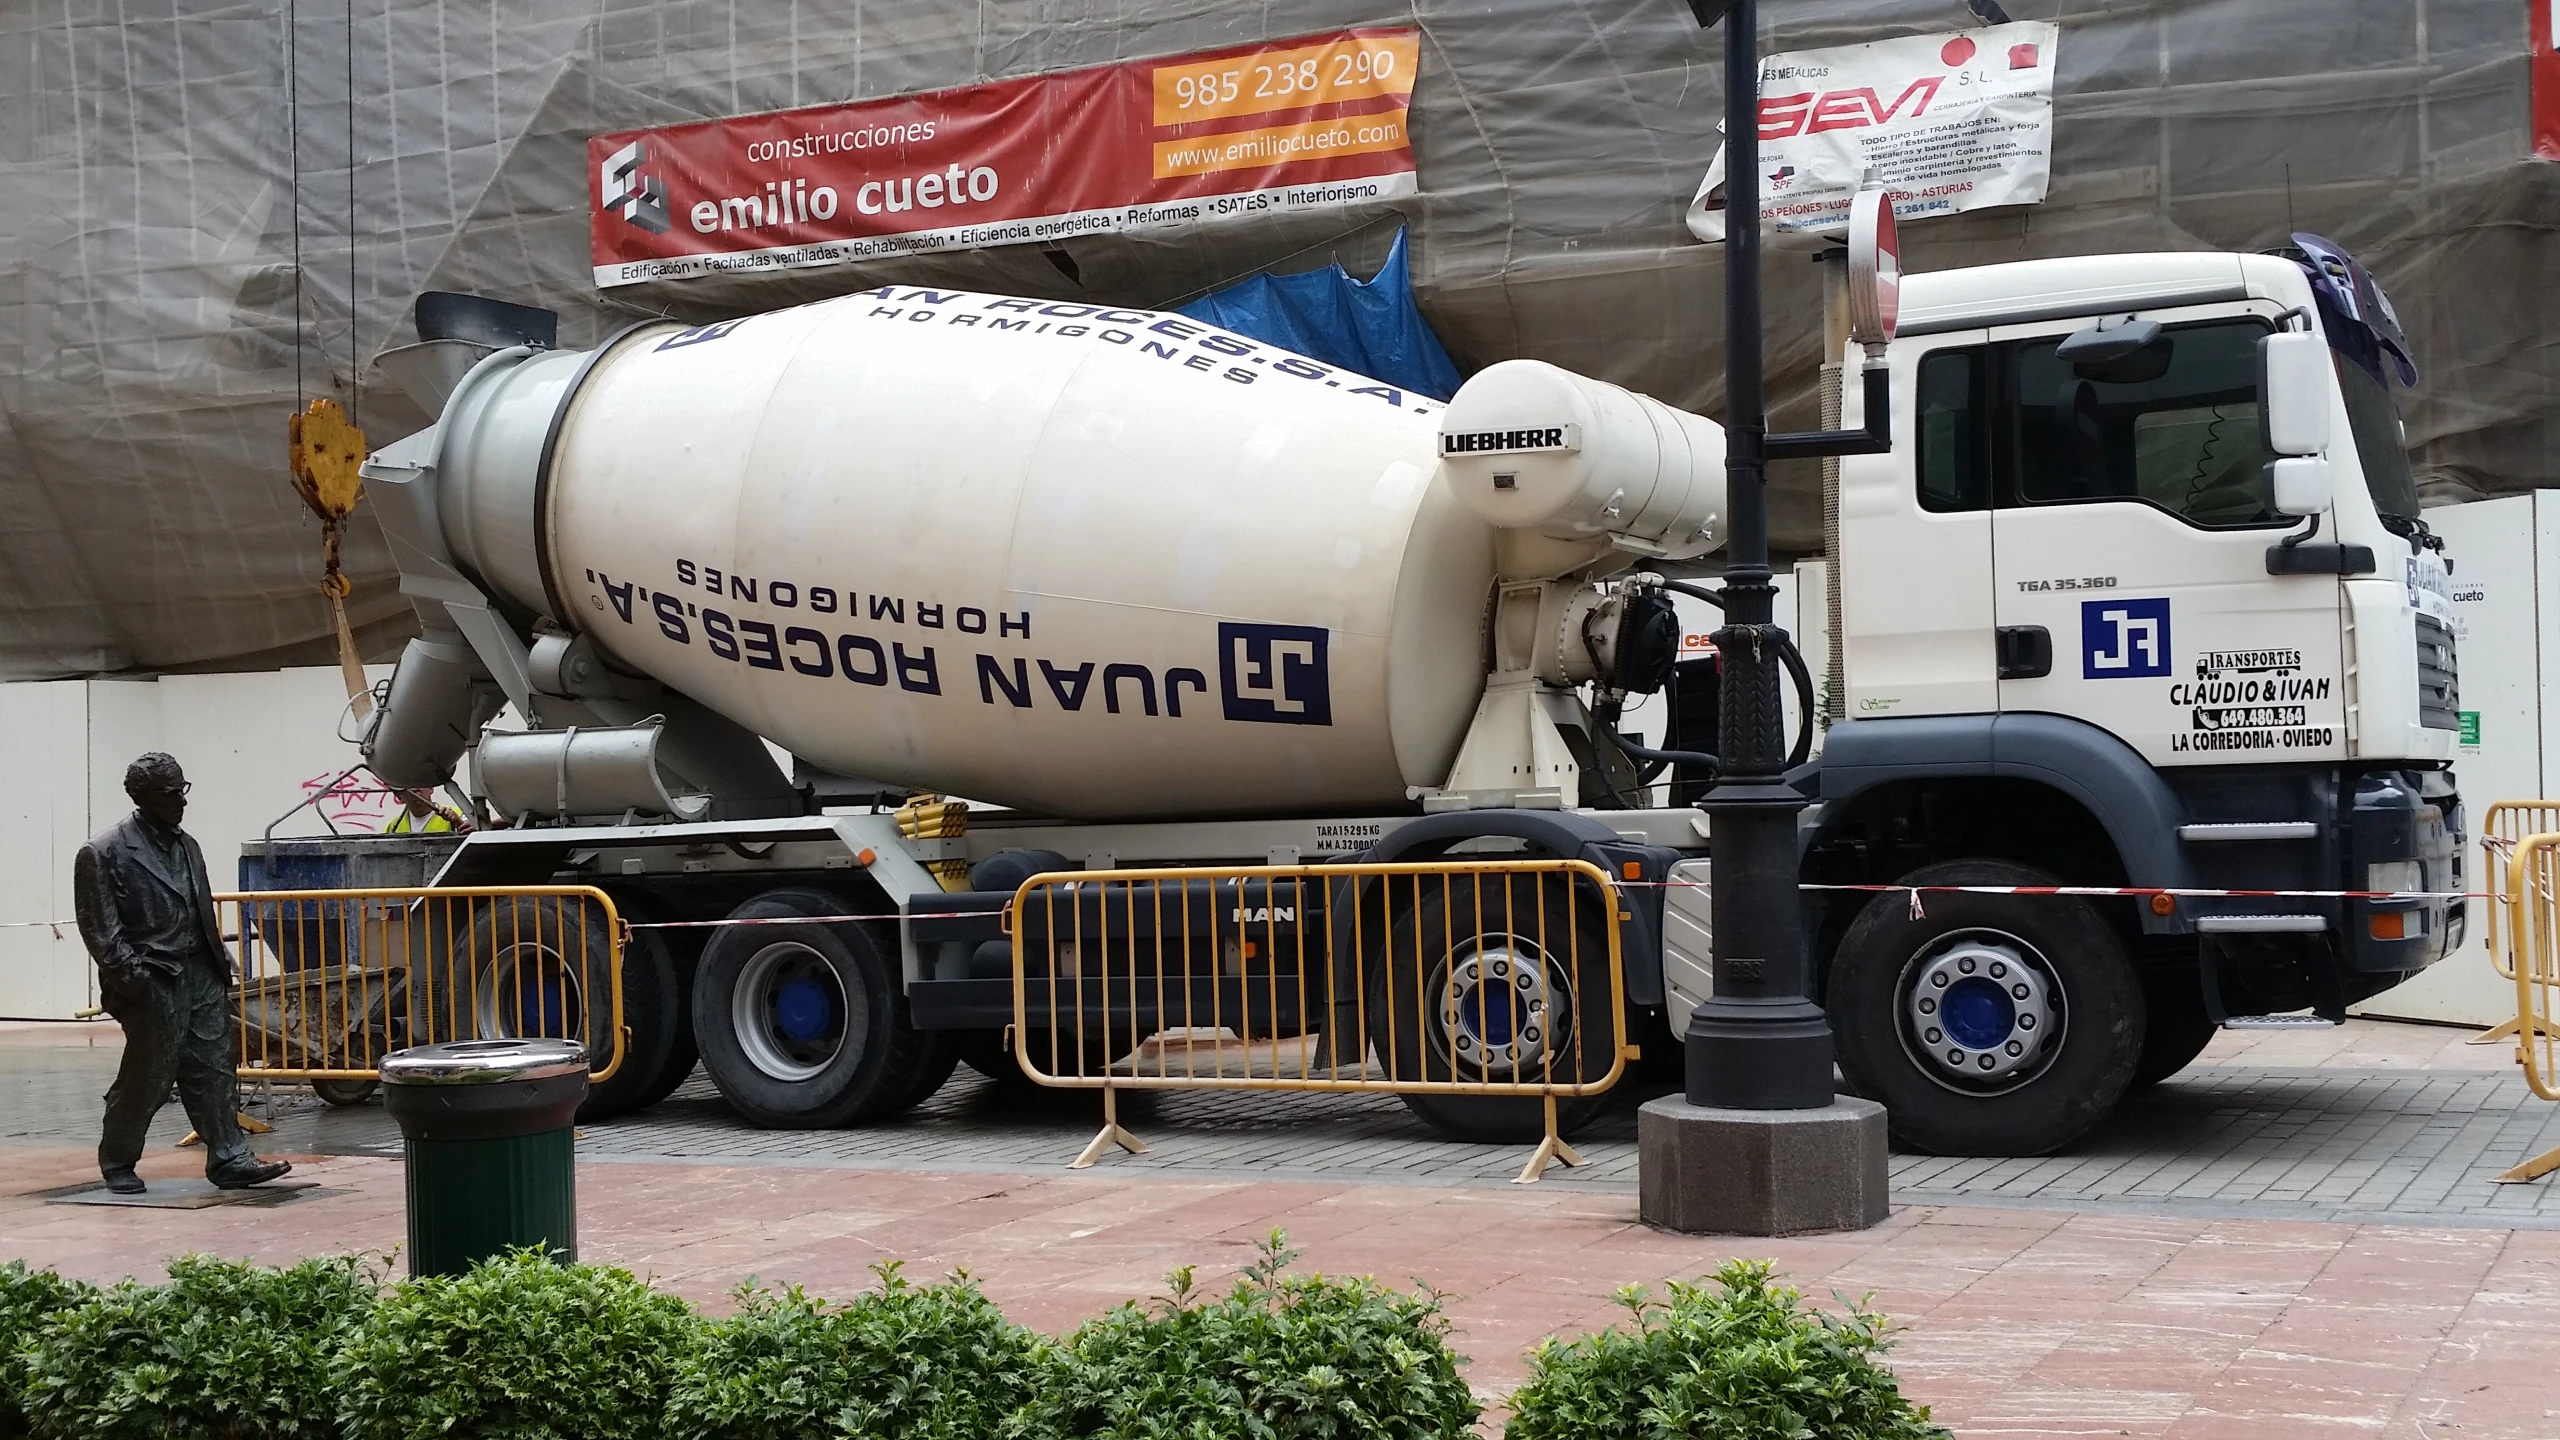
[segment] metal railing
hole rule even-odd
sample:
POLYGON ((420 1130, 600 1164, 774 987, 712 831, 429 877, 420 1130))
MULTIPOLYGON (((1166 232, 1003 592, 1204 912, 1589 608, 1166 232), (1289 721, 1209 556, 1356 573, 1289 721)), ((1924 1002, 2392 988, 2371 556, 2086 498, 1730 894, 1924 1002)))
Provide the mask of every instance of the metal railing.
POLYGON ((621 981, 625 928, 610 896, 589 886, 292 890, 217 894, 214 898, 238 974, 236 1020, 238 1073, 242 1079, 308 1081, 327 1098, 363 1097, 385 1054, 405 1047, 458 1040, 546 1036, 585 1041, 595 1081, 607 1080, 623 1062, 626 1038, 621 981))
MULTIPOLYGON (((2507 914, 2507 949, 2516 988, 2517 1018, 2515 1030, 2518 1058, 2530 1089, 2544 1100, 2560 1100, 2560 1043, 2553 1037, 2554 996, 2560 996, 2560 833, 2538 833, 2514 843, 2501 890, 2507 914)), ((2560 1149, 2552 1149, 2496 1177, 2507 1184, 2532 1180, 2560 1169, 2560 1149)))
MULTIPOLYGON (((2512 930, 2506 923, 2512 897, 2509 892, 2510 865, 2516 846, 2531 835, 2560 831, 2560 800, 2507 800, 2489 805, 2480 830, 2483 870, 2492 898, 2485 908, 2484 943, 2500 976, 2512 984, 2517 976, 2514 958, 2505 940, 2512 930)), ((2473 1037, 2469 1044, 2489 1044, 2518 1033, 2519 1021, 2508 1019, 2473 1037)))
POLYGON ((1390 1093, 1477 1108, 1521 1101, 1542 1113, 1544 1137, 1519 1178, 1534 1181, 1549 1162, 1582 1163, 1559 1131, 1557 1101, 1598 1095, 1617 1083, 1633 1050, 1627 1039, 1619 886, 1604 869, 1581 860, 1463 859, 1421 863, 1108 870, 1037 875, 1020 886, 1004 917, 1015 955, 1013 1050, 1023 1071, 1039 1085, 1102 1090, 1106 1124, 1072 1166, 1090 1166, 1111 1144, 1136 1153, 1146 1147, 1117 1123, 1117 1090, 1239 1090, 1390 1093))

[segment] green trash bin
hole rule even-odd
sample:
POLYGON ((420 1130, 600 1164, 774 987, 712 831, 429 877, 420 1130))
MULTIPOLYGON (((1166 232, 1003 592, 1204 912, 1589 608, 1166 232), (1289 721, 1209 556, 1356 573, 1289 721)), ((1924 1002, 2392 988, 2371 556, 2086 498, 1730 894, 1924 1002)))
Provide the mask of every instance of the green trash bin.
POLYGON ((404 1049, 386 1056, 380 1066, 385 1106, 404 1135, 409 1271, 414 1276, 460 1274, 478 1261, 512 1247, 542 1245, 563 1261, 577 1257, 572 1121, 589 1085, 586 1047, 575 1041, 536 1038, 462 1041, 404 1049))

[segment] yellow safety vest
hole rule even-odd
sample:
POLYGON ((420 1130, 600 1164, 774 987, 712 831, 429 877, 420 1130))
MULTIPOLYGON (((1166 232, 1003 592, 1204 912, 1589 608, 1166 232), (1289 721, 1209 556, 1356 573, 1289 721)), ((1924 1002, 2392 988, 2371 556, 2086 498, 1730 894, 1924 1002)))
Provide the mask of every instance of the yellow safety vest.
POLYGON ((411 815, 404 806, 384 828, 382 833, 391 834, 452 832, 453 828, 452 822, 440 811, 430 813, 423 826, 413 826, 411 815))

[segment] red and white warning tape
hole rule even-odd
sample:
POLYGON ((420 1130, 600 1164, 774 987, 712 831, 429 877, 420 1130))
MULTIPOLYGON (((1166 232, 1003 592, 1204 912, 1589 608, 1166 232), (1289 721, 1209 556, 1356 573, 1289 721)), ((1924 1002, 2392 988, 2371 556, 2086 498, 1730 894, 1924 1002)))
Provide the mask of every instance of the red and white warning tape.
POLYGON ((898 913, 878 914, 844 914, 813 916, 778 916, 687 921, 629 922, 628 929, 639 930, 869 922, 896 922, 907 919, 992 918, 1003 916, 1005 909, 941 912, 912 917, 898 913))
POLYGON ((1922 894, 1954 894, 2064 896, 2089 898, 2252 899, 2359 899, 2397 901, 2487 899, 2502 898, 2485 892, 2432 892, 2349 890, 2286 890, 2210 889, 2169 887, 2035 886, 1848 884, 1799 883, 1799 890, 1909 895, 1911 918, 1926 918, 1921 899, 1922 894))
MULTIPOLYGON (((2148 899, 2354 899, 2396 901, 2504 899, 2494 892, 2276 889, 2216 889, 2183 887, 1927 885, 1828 883, 1800 882, 1798 889, 1808 891, 1909 895, 1916 915, 1924 894, 2016 895, 2148 899)), ((626 922, 633 931, 804 924, 895 923, 910 919, 957 919, 1002 918, 1006 908, 947 911, 917 917, 898 912, 710 919, 705 920, 626 922)), ((1709 889, 1709 881, 1615 881, 1620 889, 1669 888, 1709 889)), ((60 940, 74 921, 0 922, 0 928, 50 928, 60 940)))

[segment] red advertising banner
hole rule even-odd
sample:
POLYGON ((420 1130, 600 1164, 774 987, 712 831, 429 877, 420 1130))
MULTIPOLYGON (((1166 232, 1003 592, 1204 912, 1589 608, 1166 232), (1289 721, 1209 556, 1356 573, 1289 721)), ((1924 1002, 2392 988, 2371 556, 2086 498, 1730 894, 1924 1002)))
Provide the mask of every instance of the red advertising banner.
POLYGON ((593 273, 600 287, 699 275, 827 265, 884 256, 996 246, 1364 203, 1415 191, 1408 113, 1418 54, 1416 29, 1358 29, 1246 47, 1015 79, 936 92, 597 136, 589 141, 593 273))
POLYGON ((2560 161, 2560 0, 2527 0, 2528 10, 2529 65, 2532 153, 2538 158, 2560 161))

